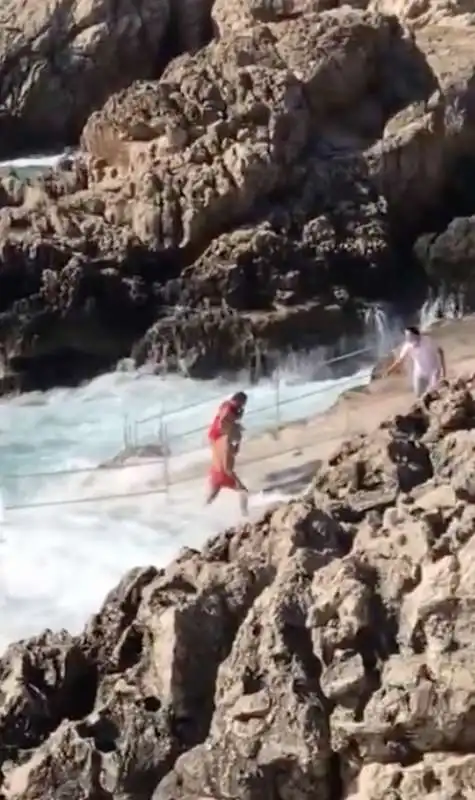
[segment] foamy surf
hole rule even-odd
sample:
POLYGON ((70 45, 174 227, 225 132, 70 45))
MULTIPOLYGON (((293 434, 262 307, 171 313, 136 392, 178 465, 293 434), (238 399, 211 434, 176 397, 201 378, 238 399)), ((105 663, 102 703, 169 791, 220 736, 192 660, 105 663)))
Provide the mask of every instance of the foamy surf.
MULTIPOLYGON (((183 545, 200 547, 208 536, 240 521, 237 497, 224 492, 211 507, 203 508, 204 477, 183 485, 173 485, 174 477, 182 470, 206 459, 205 430, 219 399, 246 385, 247 380, 196 382, 177 376, 157 377, 146 369, 135 371, 125 362, 120 371, 104 375, 80 388, 31 393, 12 400, 0 400, 0 602, 0 648, 13 639, 34 634, 45 626, 76 631, 127 569, 140 564, 165 565, 183 545), (101 470, 96 467, 117 454, 124 446, 126 434, 137 444, 155 441, 164 433, 173 455, 166 465, 159 461, 117 470, 101 470), (168 479, 173 486, 168 495, 155 492, 157 483, 168 479)), ((363 384, 370 378, 367 368, 346 379, 336 380, 332 365, 325 365, 325 352, 289 359, 276 376, 251 388, 245 423, 247 434, 253 434, 313 415, 331 406, 342 391, 363 384)), ((367 313, 368 345, 373 352, 390 347, 400 332, 400 323, 389 324, 384 308, 367 313)), ((0 168, 17 170, 23 175, 54 168, 65 153, 1 161, 0 168)), ((251 497, 251 516, 286 497, 271 487, 251 497)), ((436 302, 423 308, 424 322, 439 313, 436 302)))
POLYGON ((61 152, 60 154, 44 155, 33 155, 26 157, 21 157, 3 161, 0 161, 0 168, 7 169, 46 169, 56 167, 66 154, 61 152))
MULTIPOLYGON (((165 379, 144 372, 111 372, 75 390, 63 389, 26 395, 0 404, 0 452, 3 522, 0 526, 0 648, 15 638, 32 635, 47 626, 77 631, 127 569, 140 565, 165 566, 183 546, 200 548, 208 537, 241 521, 238 499, 233 493, 223 492, 211 506, 205 507, 206 480, 205 467, 195 470, 195 478, 182 484, 173 482, 179 472, 208 458, 205 432, 218 401, 244 385, 217 380, 202 384, 172 375, 165 379), (119 469, 97 468, 124 448, 124 420, 147 420, 135 428, 141 441, 157 441, 157 419, 164 410, 172 412, 167 421, 172 456, 166 464, 171 486, 168 494, 156 490, 164 480, 165 463, 161 459, 119 469)), ((347 379, 295 383, 296 369, 281 370, 278 392, 279 408, 276 420, 276 381, 270 378, 249 389, 249 406, 245 422, 247 435, 314 414, 332 404, 342 390, 367 379, 367 369, 347 379)), ((270 487, 250 497, 250 518, 288 496, 270 487)))
MULTIPOLYGON (((160 566, 169 562, 183 546, 200 549, 208 537, 241 521, 238 499, 233 493, 223 493, 212 506, 203 506, 204 494, 195 489, 168 499, 158 494, 139 504, 115 503, 105 508, 98 505, 80 513, 69 509, 43 509, 36 512, 33 531, 31 514, 20 510, 1 531, 0 558, 0 611, 2 622, 0 637, 0 651, 13 639, 30 635, 48 626, 64 627, 74 632, 79 630, 88 615, 97 610, 105 595, 123 574, 133 566, 153 564, 160 566), (29 531, 26 547, 25 531, 29 531)), ((255 518, 266 507, 285 498, 276 491, 266 495, 259 493, 250 497, 250 519, 255 518)))

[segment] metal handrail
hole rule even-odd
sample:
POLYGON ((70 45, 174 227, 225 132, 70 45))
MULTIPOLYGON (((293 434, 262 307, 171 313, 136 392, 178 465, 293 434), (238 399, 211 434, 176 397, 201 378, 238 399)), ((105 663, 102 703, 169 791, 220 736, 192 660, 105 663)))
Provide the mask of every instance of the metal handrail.
MULTIPOLYGON (((155 494, 166 494, 169 487, 165 485, 158 488, 130 492, 111 495, 100 495, 95 497, 75 498, 67 500, 35 501, 23 504, 8 504, 4 506, 4 511, 11 511, 25 509, 42 508, 66 505, 77 505, 85 503, 98 503, 107 501, 124 499, 130 497, 143 497, 155 494)), ((294 445, 274 453, 270 453, 264 456, 260 456, 244 459, 240 461, 240 467, 255 463, 263 463, 289 454, 295 451, 296 447, 294 445)), ((200 479, 195 475, 174 481, 173 486, 181 486, 193 483, 200 479)), ((300 451, 303 452, 314 447, 320 440, 317 439, 306 445, 298 447, 300 451)), ((340 432, 331 437, 326 437, 320 441, 335 441, 339 439, 342 434, 340 432)), ((52 474, 62 474, 60 473, 49 473, 52 474)))
MULTIPOLYGON (((161 464, 170 457, 164 454, 164 456, 150 459, 142 463, 136 464, 114 464, 91 467, 74 468, 66 470, 61 470, 43 471, 28 473, 5 473, 1 475, 2 479, 11 480, 17 480, 29 478, 40 478, 53 477, 61 475, 68 476, 79 474, 100 473, 111 470, 129 469, 149 466, 155 464, 161 464)), ((317 388, 298 396, 280 402, 280 406, 287 405, 294 402, 299 402, 304 399, 331 391, 330 387, 326 386, 317 388)), ((179 439, 185 436, 207 430, 207 426, 202 426, 185 431, 173 437, 166 439, 166 444, 174 439, 179 439)), ((248 413, 259 413, 273 407, 271 403, 264 405, 248 413)), ((353 382, 355 376, 351 376, 341 385, 343 389, 346 384, 353 382)), ((185 455, 187 451, 176 455, 185 455)))
MULTIPOLYGON (((285 400, 279 400, 279 409, 283 406, 303 400, 310 397, 326 393, 333 390, 331 388, 326 386, 306 392, 296 397, 292 397, 285 400)), ((201 426, 182 431, 174 436, 166 438, 168 442, 207 430, 207 426, 201 426)), ((257 414, 270 408, 272 408, 273 404, 269 403, 246 412, 246 416, 247 418, 253 414, 257 414)), ((341 384, 342 388, 354 380, 354 376, 351 376, 341 384)))
MULTIPOLYGON (((173 416, 198 407, 222 398, 223 392, 220 393, 194 403, 178 407, 180 408, 167 412, 158 412, 135 421, 135 425, 141 425, 157 419, 169 418, 173 416)), ((320 368, 349 359, 359 355, 374 353, 374 348, 365 347, 326 360, 321 363, 320 368)))

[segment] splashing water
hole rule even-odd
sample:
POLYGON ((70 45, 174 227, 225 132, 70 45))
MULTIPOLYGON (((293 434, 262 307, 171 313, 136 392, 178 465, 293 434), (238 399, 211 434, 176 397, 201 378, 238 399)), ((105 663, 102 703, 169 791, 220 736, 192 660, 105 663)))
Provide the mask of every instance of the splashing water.
MULTIPOLYGON (((97 466, 118 453, 124 447, 124 427, 134 443, 156 442, 163 425, 172 450, 171 469, 202 460, 206 456, 204 432, 219 399, 244 386, 243 382, 218 380, 201 383, 177 376, 156 376, 145 370, 137 371, 125 360, 119 369, 76 389, 57 389, 44 393, 37 392, 0 402, 0 596, 0 650, 11 640, 36 633, 46 626, 77 630, 126 570, 138 565, 164 565, 185 545, 199 548, 207 537, 240 520, 236 498, 230 494, 220 497, 214 506, 203 508, 203 480, 172 491, 170 498, 153 493, 139 497, 126 497, 132 492, 151 490, 161 476, 159 464, 113 471, 97 470, 97 466), (82 498, 95 497, 94 503, 10 510, 11 505, 82 498), (37 475, 86 467, 90 472, 67 475, 37 475), (106 495, 123 495, 119 499, 108 501, 97 499, 106 495), (29 478, 18 476, 36 472, 29 478)), ((370 363, 395 340, 401 329, 383 306, 367 311, 367 337, 355 346, 373 353, 354 363, 353 374, 342 378, 324 362, 325 351, 289 358, 273 378, 264 380, 249 389, 249 405, 245 421, 246 431, 253 434, 275 426, 277 412, 280 424, 300 419, 328 408, 342 391, 369 381, 370 363)), ((256 515, 270 503, 278 502, 283 496, 277 491, 251 498, 251 514, 256 515)), ((46 156, 43 161, 27 160, 1 165, 19 170, 52 166, 55 161, 46 156)))
MULTIPOLYGON (((160 412, 165 412, 172 457, 169 461, 171 472, 207 458, 205 431, 220 399, 242 387, 241 383, 218 380, 201 383, 177 376, 157 376, 144 371, 127 370, 106 374, 77 389, 58 389, 44 393, 37 392, 0 402, 0 488, 4 505, 4 521, 0 534, 0 649, 13 639, 33 634, 45 626, 77 630, 128 568, 151 563, 160 566, 169 561, 183 545, 200 547, 209 536, 240 520, 237 498, 231 493, 223 494, 212 507, 203 507, 204 478, 173 490, 169 498, 156 493, 156 485, 162 481, 162 465, 153 463, 120 470, 95 469, 98 465, 117 454, 124 447, 124 419, 126 415, 140 442, 156 442, 160 412), (11 509, 11 505, 91 499, 96 501, 67 505, 11 509), (89 468, 86 473, 49 475, 72 468, 89 468)), ((287 373, 283 365, 278 386, 280 424, 303 418, 329 407, 342 391, 368 381, 370 368, 363 368, 349 377, 320 381, 317 377, 297 384, 295 366, 287 373)), ((265 431, 276 424, 276 380, 267 379, 250 388, 245 426, 248 433, 265 431)), ((284 497, 277 492, 251 496, 251 515, 284 497)))
POLYGON ((435 297, 429 297, 423 305, 419 315, 421 330, 426 330, 431 327, 434 323, 443 319, 460 319, 464 316, 465 310, 465 297, 463 291, 451 293, 446 295, 440 294, 435 297))
POLYGON ((365 309, 365 324, 367 331, 373 333, 373 337, 376 343, 376 353, 378 358, 385 355, 393 346, 400 333, 399 326, 395 324, 394 317, 389 314, 387 308, 382 305, 373 305, 365 309))

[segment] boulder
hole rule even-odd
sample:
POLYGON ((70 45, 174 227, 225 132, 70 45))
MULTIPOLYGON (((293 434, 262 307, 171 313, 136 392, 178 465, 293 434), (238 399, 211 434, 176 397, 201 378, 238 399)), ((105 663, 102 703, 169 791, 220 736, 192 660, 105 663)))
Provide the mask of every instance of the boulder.
MULTIPOLYGON (((473 159, 473 29, 459 15, 457 24, 414 26, 372 7, 322 7, 305 2, 291 6, 229 5, 229 12, 245 14, 244 24, 223 24, 220 36, 201 48, 194 46, 143 75, 122 69, 123 80, 90 107, 81 137, 82 155, 64 162, 54 173, 23 185, 12 177, 3 179, 0 194, 0 336, 8 376, 2 385, 28 389, 82 380, 133 354, 138 365, 151 360, 160 369, 174 369, 194 377, 210 377, 222 371, 249 368, 254 376, 282 350, 332 345, 341 335, 358 336, 364 331, 365 309, 371 302, 404 302, 409 286, 412 303, 430 280, 453 287, 470 282, 464 245, 451 247, 468 225, 454 222, 455 233, 425 238, 424 255, 411 261, 408 248, 419 234, 454 216, 451 210, 463 203, 475 209, 464 166, 473 159)), ((185 1, 177 17, 169 10, 167 31, 204 45, 194 21, 211 10, 185 1)), ((216 19, 226 11, 217 2, 213 8, 216 19)), ((90 77, 101 92, 95 66, 90 77)), ((136 41, 123 25, 131 49, 136 41)))
POLYGON ((414 249, 416 256, 424 266, 431 279, 443 287, 443 292, 446 297, 451 294, 455 297, 456 309, 462 314, 465 307, 470 307, 475 293, 475 286, 472 269, 475 252, 475 216, 455 217, 441 233, 434 232, 421 235, 415 242, 414 249))
POLYGON ((277 795, 353 799, 469 798, 475 789, 473 758, 475 751, 473 653, 475 586, 475 505, 470 486, 458 478, 473 460, 475 378, 447 382, 373 433, 347 443, 320 465, 313 485, 301 497, 267 510, 258 521, 227 530, 209 541, 201 553, 186 548, 167 569, 138 568, 127 574, 78 636, 47 631, 31 640, 11 645, 0 661, 0 789, 5 800, 98 800, 188 800, 199 797, 232 797, 242 800, 277 795), (397 441, 403 455, 404 481, 390 452, 397 441))
POLYGON ((59 0, 52 5, 45 0, 26 1, 8 0, 1 7, 0 69, 3 79, 0 94, 2 113, 0 120, 0 153, 10 155, 16 148, 39 152, 43 148, 76 144, 82 128, 90 114, 107 100, 108 96, 138 79, 154 78, 174 54, 205 45, 211 35, 209 1, 182 0, 173 6, 166 0, 157 2, 123 3, 119 9, 102 0, 81 0, 73 4, 59 0))
MULTIPOLYGON (((441 24, 424 27, 414 33, 414 42, 434 78, 433 91, 417 101, 408 103, 395 114, 390 116, 378 141, 370 146, 366 155, 372 175, 380 191, 387 199, 394 225, 412 239, 424 231, 430 231, 435 220, 453 217, 458 207, 468 206, 474 208, 474 199, 467 186, 467 170, 471 172, 473 159, 473 101, 475 28, 461 24, 450 26, 441 24)), ((443 266, 438 275, 431 274, 439 286, 445 278, 450 279, 450 261, 445 272, 443 266)))

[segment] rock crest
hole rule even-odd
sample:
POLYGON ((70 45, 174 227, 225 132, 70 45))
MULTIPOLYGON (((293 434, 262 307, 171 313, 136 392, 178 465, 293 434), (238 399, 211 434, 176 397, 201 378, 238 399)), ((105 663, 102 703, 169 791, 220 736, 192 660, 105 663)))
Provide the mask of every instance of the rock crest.
POLYGON ((475 752, 473 654, 475 493, 472 474, 475 445, 475 380, 475 376, 445 384, 408 410, 382 424, 375 433, 346 442, 322 464, 304 496, 266 511, 257 522, 231 529, 210 540, 201 553, 187 549, 166 569, 138 568, 127 574, 79 636, 47 631, 31 640, 11 645, 0 661, 0 738, 1 790, 4 800, 53 800, 64 796, 78 800, 178 800, 203 796, 247 798, 283 796, 376 800, 421 797, 459 800, 475 792, 473 761, 475 752))
POLYGON ((365 309, 370 303, 405 302, 408 293, 421 301, 429 279, 448 293, 464 288, 469 307, 475 302, 469 258, 475 201, 468 176, 473 170, 475 37, 472 16, 461 3, 354 3, 342 6, 310 0, 199 3, 195 0, 113 9, 101 0, 35 5, 8 0, 2 11, 5 22, 0 41, 1 100, 0 142, 19 141, 31 131, 58 139, 73 130, 75 143, 81 129, 81 156, 66 158, 54 173, 25 184, 11 176, 0 180, 0 340, 6 375, 2 388, 28 389, 81 381, 115 365, 123 356, 200 378, 235 369, 266 370, 282 351, 333 345, 340 335, 359 337, 364 329, 365 309), (18 25, 9 24, 16 8, 18 25))

